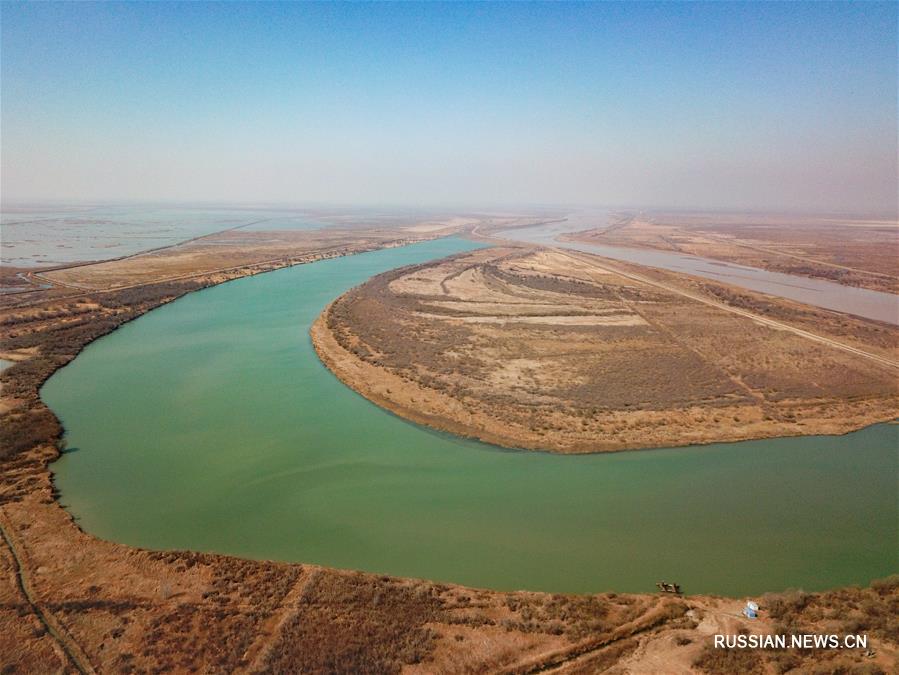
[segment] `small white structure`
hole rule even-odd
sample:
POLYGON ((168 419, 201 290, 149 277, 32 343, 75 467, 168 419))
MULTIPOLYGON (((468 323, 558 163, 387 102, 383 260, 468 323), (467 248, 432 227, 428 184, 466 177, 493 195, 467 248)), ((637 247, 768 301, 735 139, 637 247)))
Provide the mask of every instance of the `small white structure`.
POLYGON ((748 601, 745 608, 742 610, 742 614, 746 617, 750 619, 754 619, 758 617, 758 610, 759 608, 756 602, 748 601))

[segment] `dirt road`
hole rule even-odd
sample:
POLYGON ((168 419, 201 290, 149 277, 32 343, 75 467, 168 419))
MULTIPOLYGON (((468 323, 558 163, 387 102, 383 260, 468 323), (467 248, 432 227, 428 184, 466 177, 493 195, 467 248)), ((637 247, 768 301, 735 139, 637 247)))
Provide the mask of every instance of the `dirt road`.
POLYGON ((0 511, 0 537, 10 552, 15 568, 16 583, 19 591, 40 623, 55 642, 69 664, 82 674, 89 674, 96 673, 81 649, 53 616, 42 608, 33 590, 30 573, 24 556, 18 547, 1 510, 0 511))
POLYGON ((725 304, 685 290, 679 287, 654 280, 648 277, 624 270, 612 263, 600 262, 593 256, 572 253, 567 249, 553 249, 574 260, 592 265, 599 269, 617 274, 635 281, 657 287, 690 299, 752 320, 776 329, 788 331, 798 336, 866 358, 888 367, 899 369, 899 362, 863 350, 826 337, 821 336, 785 323, 761 316, 757 314, 725 304))

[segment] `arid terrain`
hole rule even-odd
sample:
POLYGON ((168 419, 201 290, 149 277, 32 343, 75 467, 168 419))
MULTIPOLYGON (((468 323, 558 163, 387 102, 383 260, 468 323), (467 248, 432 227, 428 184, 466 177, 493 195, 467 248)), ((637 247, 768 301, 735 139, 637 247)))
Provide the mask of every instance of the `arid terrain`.
MULTIPOLYGON (((187 552, 154 552, 103 541, 83 532, 57 500, 48 466, 60 453, 61 427, 39 396, 39 386, 88 343, 154 307, 205 286, 283 266, 431 237, 441 228, 425 226, 417 230, 354 234, 325 240, 307 232, 280 248, 243 243, 226 252, 214 245, 195 243, 144 256, 44 273, 56 286, 3 296, 0 317, 1 356, 16 363, 3 372, 0 429, 0 668, 4 673, 87 672, 390 672, 453 673, 480 672, 783 672, 787 669, 883 673, 896 669, 898 651, 899 579, 822 594, 788 593, 763 597, 761 619, 749 622, 738 614, 744 599, 606 594, 583 596, 497 592, 297 564, 282 564, 187 552), (715 650, 711 645, 712 633, 812 631, 868 633, 870 650, 715 650)), ((571 290, 566 331, 585 325, 603 330, 643 330, 644 322, 620 300, 592 294, 593 283, 579 279, 591 265, 573 259, 568 280, 526 266, 555 264, 550 255, 521 260, 519 251, 487 252, 482 264, 512 277, 498 277, 506 289, 518 286, 522 301, 535 304, 534 293, 551 294, 571 290)), ((407 278, 412 306, 439 317, 500 317, 499 307, 471 313, 464 297, 456 308, 441 291, 430 301, 418 293, 442 281, 474 290, 481 283, 470 275, 427 277, 440 267, 407 278)), ((888 330, 847 322, 831 328, 851 332, 856 343, 888 358, 895 352, 895 337, 888 330)), ((833 362, 879 378, 883 366, 836 352, 833 362)), ((725 378, 714 400, 739 407, 747 394, 731 391, 725 378)), ((694 386, 707 386, 706 362, 682 356, 671 346, 672 357, 697 364, 694 386)), ((659 289, 636 287, 626 301, 651 304, 659 289)), ((547 300, 541 309, 520 313, 540 327, 547 300)), ((460 326, 502 326, 492 320, 484 323, 460 321, 460 326)), ((874 411, 882 394, 865 390, 874 411)))
POLYGON ((4 299, 4 305, 13 304, 19 305, 32 300, 46 300, 49 295, 71 295, 71 291, 120 289, 152 283, 209 277, 220 279, 235 273, 239 275, 248 267, 260 271, 373 248, 434 238, 458 232, 477 224, 536 222, 531 218, 511 217, 456 217, 439 220, 412 221, 407 225, 389 227, 362 223, 308 230, 255 230, 231 229, 196 238, 174 245, 109 260, 47 268, 5 268, 0 278, 11 300, 4 299))
POLYGON ((334 301, 313 328, 313 341, 323 361, 343 380, 375 402, 414 421, 506 446, 570 452, 593 452, 816 433, 841 433, 895 417, 899 402, 899 328, 860 320, 698 280, 562 250, 498 247, 382 274, 334 301))
POLYGON ((670 212, 634 215, 620 213, 606 226, 574 234, 572 238, 584 242, 675 251, 784 273, 817 278, 879 291, 899 293, 899 227, 895 220, 826 217, 670 212))
POLYGON ((774 2, 665 0, 519 1, 66 1, 0 0, 0 675, 300 675, 680 675, 899 675, 899 108, 897 98, 899 0, 774 2))

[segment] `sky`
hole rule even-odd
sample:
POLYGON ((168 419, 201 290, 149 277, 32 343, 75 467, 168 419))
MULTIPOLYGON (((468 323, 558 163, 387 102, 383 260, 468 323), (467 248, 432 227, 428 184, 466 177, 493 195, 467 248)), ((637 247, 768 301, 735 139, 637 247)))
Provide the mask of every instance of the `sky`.
POLYGON ((552 204, 833 211, 895 214, 897 206, 897 3, 425 3, 1 3, 0 8, 0 189, 3 202, 38 200, 125 200, 489 206, 552 204))

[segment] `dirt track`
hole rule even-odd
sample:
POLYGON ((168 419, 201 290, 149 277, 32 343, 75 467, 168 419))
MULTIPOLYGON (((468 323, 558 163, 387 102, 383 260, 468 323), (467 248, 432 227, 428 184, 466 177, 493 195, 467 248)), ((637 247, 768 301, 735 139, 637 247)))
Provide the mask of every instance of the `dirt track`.
POLYGON ((83 674, 91 674, 96 672, 79 646, 52 615, 41 606, 32 590, 31 572, 28 567, 23 555, 18 548, 6 523, 2 508, 0 506, 0 536, 7 547, 14 562, 16 581, 20 592, 32 611, 67 659, 67 663, 83 674))
POLYGON ((597 267, 646 284, 654 286, 690 299, 752 320, 777 329, 791 332, 801 337, 834 347, 865 358, 871 359, 880 364, 893 368, 899 368, 899 361, 886 358, 845 344, 829 338, 814 334, 783 322, 776 321, 726 304, 714 301, 706 297, 685 290, 674 285, 662 283, 642 275, 623 270, 613 263, 584 254, 574 254, 566 249, 554 249, 559 253, 582 261, 587 257, 592 258, 591 263, 597 267))

